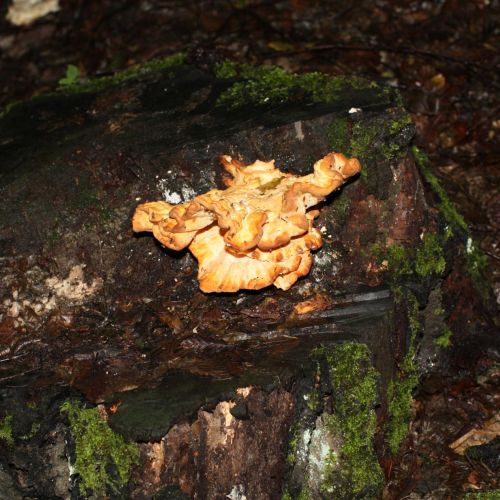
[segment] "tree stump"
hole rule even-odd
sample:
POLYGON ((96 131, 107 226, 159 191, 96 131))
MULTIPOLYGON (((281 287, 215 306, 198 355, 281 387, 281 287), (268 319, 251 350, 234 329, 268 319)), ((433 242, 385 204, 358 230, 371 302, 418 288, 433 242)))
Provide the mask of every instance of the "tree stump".
POLYGON ((383 459, 397 452, 408 430, 412 389, 428 365, 446 357, 451 334, 459 340, 470 327, 482 329, 480 277, 482 258, 467 235, 466 228, 428 168, 424 155, 410 144, 415 131, 396 91, 356 78, 329 77, 319 74, 291 75, 278 68, 240 66, 227 61, 210 71, 184 64, 180 56, 107 78, 74 85, 14 106, 0 119, 2 207, 0 213, 1 282, 0 333, 2 356, 0 487, 10 499, 25 494, 34 497, 81 498, 108 494, 120 498, 343 498, 379 496, 384 485, 383 459), (223 188, 224 173, 218 159, 224 153, 246 162, 274 159, 280 169, 304 176, 315 161, 332 150, 361 160, 363 173, 328 198, 317 221, 325 243, 315 255, 312 271, 286 292, 271 288, 227 294, 203 294, 197 286, 197 263, 187 250, 178 254, 164 248, 148 235, 133 235, 129 222, 137 203, 160 199, 184 201, 213 188, 223 188))

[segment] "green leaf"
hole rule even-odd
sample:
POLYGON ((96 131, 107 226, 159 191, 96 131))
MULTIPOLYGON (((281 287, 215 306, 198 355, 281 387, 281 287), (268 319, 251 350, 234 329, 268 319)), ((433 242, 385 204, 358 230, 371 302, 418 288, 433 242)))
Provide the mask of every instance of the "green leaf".
POLYGON ((69 86, 74 84, 78 81, 80 73, 78 67, 70 63, 67 67, 66 71, 66 75, 64 78, 60 79, 58 83, 59 83, 60 86, 69 86))

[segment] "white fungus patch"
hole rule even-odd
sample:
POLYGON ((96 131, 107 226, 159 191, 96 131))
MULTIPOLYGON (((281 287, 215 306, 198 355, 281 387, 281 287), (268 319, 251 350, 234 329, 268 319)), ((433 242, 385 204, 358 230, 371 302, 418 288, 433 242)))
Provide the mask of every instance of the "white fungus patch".
POLYGON ((328 431, 319 417, 316 425, 317 425, 312 434, 309 450, 309 474, 315 478, 317 484, 322 484, 326 477, 326 472, 327 472, 331 449, 330 441, 331 439, 328 431))
POLYGON ((0 305, 0 321, 4 316, 12 318, 14 327, 24 329, 29 325, 34 323, 37 319, 45 316, 53 310, 56 306, 56 299, 47 295, 43 295, 35 298, 29 297, 24 292, 20 293, 14 288, 10 297, 5 298, 0 305))
POLYGON ((338 457, 342 446, 341 437, 330 430, 328 423, 328 416, 324 413, 319 416, 311 427, 307 427, 301 431, 298 435, 297 445, 294 453, 295 459, 295 467, 305 479, 306 483, 305 486, 311 494, 311 498, 320 498, 320 492, 325 486, 325 480, 331 471, 338 469, 339 465, 338 457))
POLYGON ((474 245, 472 238, 468 237, 466 244, 466 251, 468 255, 472 254, 474 251, 475 250, 474 245))
POLYGON ((295 131, 296 133, 296 139, 302 142, 303 141, 305 136, 304 135, 302 127, 302 121, 296 121, 294 124, 295 131))
POLYGON ((307 463, 307 459, 309 454, 309 448, 311 440, 311 430, 307 427, 300 435, 299 441, 296 452, 296 457, 298 462, 307 463))
POLYGON ((188 186, 183 186, 180 188, 180 192, 170 189, 171 179, 163 179, 158 180, 158 187, 161 192, 163 197, 166 202, 173 204, 177 204, 185 202, 190 200, 195 197, 197 193, 195 191, 192 187, 188 186))
MULTIPOLYGON (((68 303, 72 305, 81 303, 96 293, 103 285, 102 279, 96 278, 89 282, 84 279, 84 265, 75 265, 70 271, 66 278, 52 277, 35 265, 27 270, 24 275, 25 283, 18 282, 7 273, 0 276, 9 291, 0 299, 0 321, 10 317, 14 328, 22 330, 36 327, 53 311, 68 303)), ((63 324, 70 325, 72 320, 71 314, 66 314, 61 308, 60 317, 63 324)))
POLYGON ((231 500, 247 500, 247 498, 245 494, 244 487, 244 486, 240 484, 233 486, 231 492, 225 496, 231 500))
POLYGON ((85 283, 83 270, 86 265, 75 265, 70 271, 68 277, 64 279, 61 279, 57 277, 51 277, 46 279, 46 285, 56 296, 78 302, 80 302, 96 293, 103 286, 103 280, 100 278, 94 278, 91 283, 85 283))
POLYGON ((196 196, 196 193, 192 187, 188 186, 184 186, 181 188, 181 192, 183 197, 183 201, 185 202, 190 200, 196 196))
POLYGON ((179 193, 174 192, 167 189, 163 189, 162 191, 163 197, 167 202, 173 204, 177 204, 182 202, 182 199, 179 193))
POLYGON ((315 254, 315 263, 317 267, 330 267, 333 263, 333 256, 330 252, 323 250, 325 251, 319 251, 319 252, 315 254))

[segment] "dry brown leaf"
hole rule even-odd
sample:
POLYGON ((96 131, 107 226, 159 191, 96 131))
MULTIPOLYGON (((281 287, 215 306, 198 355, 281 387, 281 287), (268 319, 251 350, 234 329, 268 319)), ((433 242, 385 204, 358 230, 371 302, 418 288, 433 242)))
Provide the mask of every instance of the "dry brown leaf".
POLYGON ((466 449, 470 447, 486 444, 495 438, 500 435, 500 413, 498 413, 484 424, 480 429, 474 428, 452 443, 450 447, 453 451, 461 455, 463 455, 466 449))

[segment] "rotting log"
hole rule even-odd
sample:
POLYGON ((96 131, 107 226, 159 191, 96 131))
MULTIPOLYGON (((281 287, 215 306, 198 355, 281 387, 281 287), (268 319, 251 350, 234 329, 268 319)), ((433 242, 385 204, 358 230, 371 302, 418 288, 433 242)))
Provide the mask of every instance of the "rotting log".
POLYGON ((410 146, 414 129, 396 91, 354 78, 333 78, 317 74, 291 75, 278 68, 252 68, 225 62, 209 74, 175 59, 175 63, 149 67, 149 72, 80 85, 12 107, 0 120, 1 167, 0 178, 1 317, 0 322, 2 401, 0 406, 2 483, 10 495, 81 497, 93 490, 82 462, 70 478, 64 470, 84 452, 75 445, 75 428, 59 408, 69 398, 97 405, 116 435, 140 444, 140 462, 126 469, 126 481, 118 481, 120 441, 108 446, 115 462, 96 491, 137 498, 278 498, 380 496, 385 478, 380 464, 388 454, 396 454, 408 427, 412 391, 422 371, 445 355, 446 335, 466 336, 466 328, 484 329, 483 311, 485 291, 479 291, 482 258, 472 245, 463 222, 437 186, 421 152, 410 146), (309 172, 313 162, 332 150, 360 158, 363 173, 324 202, 317 224, 325 239, 309 275, 285 292, 274 289, 230 294, 204 294, 198 289, 196 262, 188 252, 175 255, 147 236, 133 236, 129 220, 138 202, 159 199, 184 201, 213 187, 223 188, 224 174, 217 157, 226 153, 245 162, 275 159, 281 169, 301 175, 309 172), (423 355, 416 355, 423 334, 423 355))

